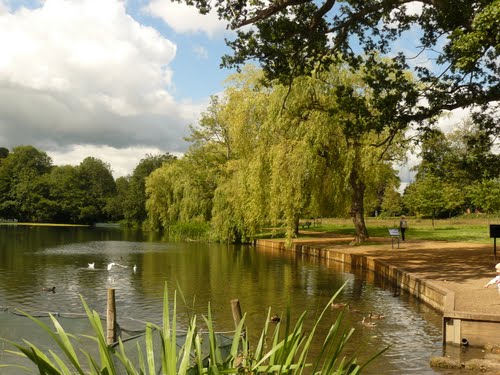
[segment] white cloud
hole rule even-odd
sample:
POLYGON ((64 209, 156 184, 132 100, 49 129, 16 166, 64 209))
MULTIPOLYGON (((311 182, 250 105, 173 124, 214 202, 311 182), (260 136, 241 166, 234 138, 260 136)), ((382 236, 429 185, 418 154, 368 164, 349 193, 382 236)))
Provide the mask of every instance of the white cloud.
POLYGON ((406 8, 406 14, 411 15, 419 15, 422 13, 423 7, 423 3, 419 1, 415 1, 405 4, 406 8))
POLYGON ((183 138, 187 133, 187 125, 196 121, 200 112, 200 106, 186 101, 178 103, 171 93, 175 88, 172 83, 173 72, 170 66, 176 55, 177 46, 154 29, 140 24, 126 13, 124 2, 119 0, 45 0, 35 9, 21 8, 12 10, 0 1, 0 44, 2 48, 0 55, 0 146, 9 148, 22 144, 30 144, 57 155, 58 148, 84 144, 125 151, 132 147, 150 147, 171 152, 182 152, 187 148, 183 138))
MULTIPOLYGON (((114 178, 130 175, 135 167, 146 154, 161 154, 165 152, 155 147, 130 147, 123 149, 117 149, 109 146, 87 145, 74 145, 65 149, 47 153, 52 158, 54 165, 79 165, 87 156, 95 157, 111 165, 114 178)), ((176 156, 181 156, 181 153, 172 153, 176 156)))
POLYGON ((471 114, 470 108, 459 108, 451 111, 446 111, 442 114, 437 123, 438 128, 445 133, 449 133, 457 129, 457 127, 465 121, 471 114))
POLYGON ((202 59, 203 60, 207 60, 209 55, 208 52, 208 51, 205 47, 198 45, 193 48, 194 52, 198 58, 202 59))
POLYGON ((153 0, 145 8, 145 12, 153 16, 161 19, 177 33, 204 33, 211 38, 218 34, 224 33, 226 29, 226 23, 218 19, 216 12, 213 9, 209 14, 205 15, 200 14, 196 8, 192 6, 188 6, 183 3, 179 3, 162 0, 153 0))

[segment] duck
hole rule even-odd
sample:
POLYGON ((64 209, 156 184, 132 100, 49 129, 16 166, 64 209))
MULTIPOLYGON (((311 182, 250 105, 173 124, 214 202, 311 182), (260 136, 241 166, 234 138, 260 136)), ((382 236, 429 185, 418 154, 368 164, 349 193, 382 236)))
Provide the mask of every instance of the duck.
POLYGON ((277 323, 279 323, 281 319, 280 318, 276 313, 275 315, 270 318, 270 322, 277 323))
POLYGON ((95 262, 91 262, 93 263, 88 263, 88 268, 91 269, 95 269, 95 262))
POLYGON ((133 268, 133 272, 136 273, 137 269, 137 265, 134 265, 133 268))
POLYGON ((45 287, 41 289, 46 292, 50 292, 55 293, 55 291, 56 287, 54 286, 50 288, 49 287, 45 287))
POLYGON ((384 319, 385 317, 384 315, 380 314, 369 313, 369 315, 368 316, 370 320, 377 320, 384 319))
POLYGON ((332 309, 339 309, 343 308, 348 304, 344 303, 332 303, 331 306, 332 309))
POLYGON ((348 309, 350 312, 357 313, 361 313, 361 310, 353 308, 349 305, 348 304, 348 309))
POLYGON ((376 323, 372 322, 366 321, 366 317, 363 317, 362 322, 361 320, 361 324, 362 324, 367 327, 372 328, 376 327, 376 323))
POLYGON ((114 262, 110 262, 112 263, 108 263, 107 268, 108 271, 110 271, 115 264, 114 262))

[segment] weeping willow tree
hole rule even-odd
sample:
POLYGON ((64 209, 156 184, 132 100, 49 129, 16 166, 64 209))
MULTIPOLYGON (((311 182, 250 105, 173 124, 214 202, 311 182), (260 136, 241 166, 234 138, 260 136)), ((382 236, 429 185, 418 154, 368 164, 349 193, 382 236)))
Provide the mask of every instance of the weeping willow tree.
POLYGON ((202 117, 198 128, 191 127, 191 137, 187 140, 192 141, 192 145, 184 157, 167 164, 156 170, 146 179, 146 194, 148 198, 146 204, 148 215, 148 222, 153 229, 166 229, 178 223, 209 223, 212 219, 212 211, 214 195, 223 167, 231 157, 231 149, 226 131, 227 127, 221 122, 219 115, 221 104, 217 97, 213 97, 210 105, 202 117))
POLYGON ((210 222, 215 239, 238 242, 247 239, 267 226, 285 225, 289 240, 298 233, 299 219, 305 217, 351 215, 356 231, 355 243, 368 239, 364 218, 364 200, 367 189, 375 190, 383 182, 381 176, 387 176, 388 164, 397 155, 405 127, 390 121, 391 108, 381 107, 379 103, 389 96, 391 106, 397 105, 397 96, 383 92, 375 93, 367 89, 365 72, 353 73, 341 67, 315 78, 305 77, 295 80, 292 86, 263 84, 261 71, 248 66, 242 73, 232 76, 223 99, 214 97, 210 106, 203 115, 197 127, 191 129, 191 148, 184 158, 157 170, 148 178, 147 186, 149 198, 147 206, 152 225, 165 227, 177 221, 204 220, 210 222))
MULTIPOLYGON (((282 217, 286 220, 289 237, 297 233, 298 218, 304 214, 341 216, 350 213, 355 229, 354 243, 363 242, 369 237, 364 220, 364 204, 367 192, 376 190, 385 184, 389 174, 392 181, 396 178, 390 163, 403 157, 404 151, 404 133, 408 124, 392 121, 394 113, 400 111, 401 96, 409 94, 412 86, 411 77, 396 75, 388 76, 393 84, 391 91, 369 89, 366 82, 374 72, 367 69, 354 73, 341 66, 313 78, 303 77, 295 80, 290 87, 277 86, 269 104, 270 112, 266 142, 267 153, 270 163, 270 212, 273 218, 282 217)), ((387 71, 392 67, 388 63, 387 71)))

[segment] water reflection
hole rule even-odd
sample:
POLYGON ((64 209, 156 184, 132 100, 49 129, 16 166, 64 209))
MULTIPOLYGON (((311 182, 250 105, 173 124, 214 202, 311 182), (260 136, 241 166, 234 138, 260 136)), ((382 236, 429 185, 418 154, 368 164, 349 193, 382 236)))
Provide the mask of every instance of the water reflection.
MULTIPOLYGON (((153 236, 136 231, 123 231, 116 228, 57 228, 0 226, 0 306, 21 308, 33 312, 57 312, 69 330, 88 333, 85 319, 72 319, 83 315, 81 295, 91 307, 105 317, 107 288, 116 288, 117 320, 127 330, 141 329, 145 320, 160 324, 165 281, 169 285, 170 295, 178 287, 185 299, 178 298, 181 326, 186 326, 189 316, 196 314, 200 323, 210 301, 217 331, 227 332, 234 329, 229 301, 238 298, 246 315, 250 340, 255 342, 270 308, 272 312, 284 317, 287 306, 291 304, 293 321, 307 309, 309 326, 341 284, 347 283, 338 300, 350 304, 352 310, 346 311, 344 326, 357 329, 347 352, 358 352, 362 360, 390 345, 390 349, 363 373, 370 374, 434 374, 428 365, 430 355, 441 355, 441 319, 436 312, 417 301, 399 295, 392 290, 378 287, 372 275, 354 270, 347 272, 343 265, 281 253, 227 245, 192 243, 166 243, 153 236), (376 312, 387 316, 373 328, 364 327, 360 322, 369 312, 376 312), (56 293, 45 293, 41 288, 56 285, 56 293), (126 266, 106 268, 111 261, 126 266), (95 263, 95 269, 88 268, 88 263, 95 263)), ((31 339, 35 332, 31 326, 27 328, 26 319, 0 312, 0 337, 17 340, 21 337, 31 339)), ((329 310, 320 331, 324 333, 340 314, 340 310, 329 310)), ((11 358, 1 353, 0 362, 9 362, 11 358)), ((318 350, 322 343, 319 339, 313 349, 318 350)))

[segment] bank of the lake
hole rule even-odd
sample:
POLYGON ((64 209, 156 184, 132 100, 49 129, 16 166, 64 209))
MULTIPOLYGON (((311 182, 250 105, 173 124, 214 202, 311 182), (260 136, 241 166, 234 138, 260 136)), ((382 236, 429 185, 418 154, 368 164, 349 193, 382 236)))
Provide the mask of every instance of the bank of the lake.
POLYGON ((366 269, 372 272, 372 278, 384 280, 394 288, 399 288, 428 304, 443 314, 443 343, 481 347, 500 346, 500 315, 497 310, 500 303, 500 294, 496 287, 487 289, 483 287, 495 274, 495 265, 497 261, 494 256, 493 245, 446 241, 408 240, 404 242, 394 242, 389 236, 385 237, 371 238, 369 245, 350 246, 352 237, 312 232, 302 233, 307 236, 294 240, 291 247, 287 249, 283 240, 273 239, 255 241, 257 246, 274 251, 284 251, 289 250, 302 255, 323 258, 328 263, 340 263, 344 265, 344 271, 349 272, 355 269, 366 269))

